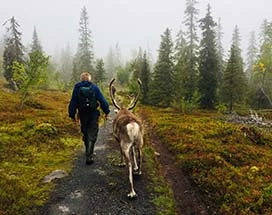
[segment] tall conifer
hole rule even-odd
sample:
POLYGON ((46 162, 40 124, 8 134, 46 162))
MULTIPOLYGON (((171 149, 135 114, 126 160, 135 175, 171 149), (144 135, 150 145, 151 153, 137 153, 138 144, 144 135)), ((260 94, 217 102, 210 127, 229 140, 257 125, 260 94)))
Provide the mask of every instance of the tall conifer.
POLYGON ((140 78, 142 82, 142 91, 141 102, 144 104, 148 104, 150 103, 149 98, 150 90, 151 76, 150 65, 148 61, 146 52, 144 52, 141 64, 140 77, 140 78))
MULTIPOLYGON (((225 65, 224 54, 224 49, 222 44, 223 34, 221 22, 221 20, 219 17, 218 22, 216 28, 216 45, 218 61, 217 78, 218 87, 218 91, 220 91, 220 87, 222 82, 222 78, 224 70, 225 65)), ((220 94, 219 92, 218 94, 220 94)))
POLYGON ((78 81, 79 77, 82 72, 88 72, 93 73, 94 70, 93 65, 93 59, 94 57, 92 40, 91 31, 89 27, 89 19, 86 7, 84 6, 81 11, 80 17, 79 28, 79 32, 80 36, 76 55, 74 59, 73 65, 73 69, 72 82, 74 82, 78 81))
POLYGON ((36 27, 34 27, 33 34, 32 38, 31 51, 32 52, 36 51, 43 52, 40 40, 39 41, 38 35, 36 29, 36 27))
POLYGON ((188 60, 187 64, 186 69, 188 80, 185 84, 186 93, 185 100, 189 102, 192 102, 195 91, 196 92, 197 88, 198 66, 198 56, 197 58, 198 52, 198 39, 197 35, 196 26, 198 11, 196 8, 197 0, 186 0, 185 20, 184 23, 187 28, 186 34, 186 38, 188 46, 188 55, 187 53, 188 60))
POLYGON ((24 54, 23 49, 24 49, 23 45, 21 41, 21 37, 22 33, 19 30, 20 25, 18 23, 15 19, 16 18, 12 17, 5 22, 4 25, 10 24, 11 25, 6 28, 7 30, 7 34, 5 40, 5 46, 3 56, 3 64, 4 76, 9 83, 10 85, 13 89, 17 89, 16 83, 14 82, 13 77, 13 71, 12 67, 15 62, 22 64, 24 63, 24 54))
POLYGON ((173 85, 174 87, 173 74, 173 44, 170 30, 167 28, 163 35, 161 36, 161 40, 158 59, 155 65, 153 77, 152 87, 151 94, 151 101, 153 105, 155 105, 163 107, 169 107, 171 104, 173 100, 174 92, 173 85))
POLYGON ((200 73, 198 86, 199 90, 200 98, 199 102, 201 108, 210 109, 214 108, 217 101, 216 95, 217 85, 217 78, 218 60, 216 52, 215 32, 214 28, 216 25, 212 18, 210 9, 210 5, 208 5, 207 13, 205 17, 200 20, 200 26, 202 30, 202 35, 200 55, 199 70, 200 73))
POLYGON ((226 70, 225 70, 223 75, 222 94, 222 98, 224 102, 228 104, 229 111, 233 111, 235 104, 242 104, 244 101, 246 89, 246 79, 245 74, 243 70, 243 60, 241 56, 241 50, 239 46, 240 42, 239 30, 237 26, 236 25, 233 35, 233 40, 232 45, 230 51, 230 56, 227 63, 226 70))

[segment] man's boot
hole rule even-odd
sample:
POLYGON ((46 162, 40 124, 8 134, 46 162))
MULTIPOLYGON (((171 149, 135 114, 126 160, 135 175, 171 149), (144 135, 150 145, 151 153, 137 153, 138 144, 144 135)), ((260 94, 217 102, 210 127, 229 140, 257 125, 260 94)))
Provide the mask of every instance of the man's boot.
POLYGON ((93 164, 94 163, 93 154, 94 144, 92 142, 88 142, 87 145, 85 142, 86 150, 86 164, 89 165, 93 164))

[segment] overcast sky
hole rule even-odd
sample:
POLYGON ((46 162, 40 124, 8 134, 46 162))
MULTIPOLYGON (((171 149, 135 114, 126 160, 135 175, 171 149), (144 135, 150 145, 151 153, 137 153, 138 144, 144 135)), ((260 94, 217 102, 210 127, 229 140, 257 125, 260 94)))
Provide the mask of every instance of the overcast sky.
MULTIPOLYGON (((183 25, 185 6, 185 0, 0 0, 0 35, 4 34, 6 30, 2 24, 13 15, 21 26, 23 44, 28 45, 31 43, 34 26, 35 26, 44 50, 51 55, 69 44, 74 52, 76 49, 79 35, 78 30, 81 9, 86 6, 89 17, 90 27, 92 33, 95 57, 106 57, 110 46, 114 47, 118 42, 123 58, 129 58, 132 50, 137 50, 140 46, 144 49, 149 49, 152 54, 156 58, 159 45, 161 40, 161 36, 167 27, 171 28, 173 41, 181 26, 185 30, 183 25)), ((231 38, 235 25, 238 25, 242 39, 242 49, 246 48, 248 44, 249 33, 253 30, 259 32, 262 23, 264 19, 272 21, 272 0, 198 0, 199 4, 196 6, 199 10, 198 18, 203 18, 207 10, 207 4, 210 3, 212 15, 216 22, 220 16, 224 34, 223 41, 226 54, 231 44, 231 38)))

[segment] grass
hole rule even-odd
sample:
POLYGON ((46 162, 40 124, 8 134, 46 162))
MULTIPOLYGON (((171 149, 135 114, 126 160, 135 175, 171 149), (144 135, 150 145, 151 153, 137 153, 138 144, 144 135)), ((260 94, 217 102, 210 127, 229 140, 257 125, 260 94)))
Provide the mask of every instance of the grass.
POLYGON ((183 169, 188 173, 195 184, 201 191, 210 206, 220 214, 237 214, 241 215, 246 214, 260 214, 265 215, 272 214, 272 168, 271 164, 272 156, 272 139, 271 132, 262 132, 262 144, 256 144, 243 134, 243 125, 233 124, 220 120, 220 114, 209 112, 200 112, 192 114, 183 114, 170 109, 161 109, 149 107, 142 107, 141 112, 142 117, 147 119, 149 124, 171 151, 176 160, 178 166, 183 169))
MULTIPOLYGON (((160 137, 164 144, 167 144, 176 160, 177 165, 188 173, 195 184, 201 191, 207 202, 220 214, 244 214, 255 215, 260 214, 265 215, 272 214, 272 169, 271 165, 272 155, 272 131, 256 128, 249 128, 261 135, 261 140, 257 145, 244 134, 244 126, 229 123, 222 120, 220 114, 209 112, 198 112, 191 114, 183 114, 170 109, 162 109, 147 107, 143 107, 137 110, 147 122, 160 137)), ((46 184, 41 183, 44 177, 56 169, 71 170, 73 160, 81 146, 79 128, 67 117, 67 107, 70 97, 70 93, 51 91, 37 93, 35 97, 27 101, 23 110, 18 110, 19 96, 15 93, 7 91, 4 87, 4 83, 0 81, 0 208, 0 215, 35 214, 35 208, 43 204, 47 201, 50 191, 55 187, 54 183, 46 184)), ((144 149, 144 155, 152 184, 149 188, 154 198, 154 203, 158 209, 158 214, 176 214, 172 191, 161 176, 160 168, 146 135, 146 145, 144 149)), ((265 112, 266 118, 272 118, 270 114, 265 112)))
POLYGON ((163 214, 173 215, 177 214, 177 212, 175 204, 173 192, 170 187, 162 176, 161 171, 161 167, 155 156, 155 153, 152 147, 150 146, 148 137, 146 137, 145 142, 143 153, 145 160, 146 167, 148 174, 149 179, 151 180, 151 184, 148 188, 153 195, 152 197, 154 205, 156 206, 157 215, 165 215, 163 214))
MULTIPOLYGON (((54 182, 46 184, 42 183, 44 177, 56 169, 61 169, 69 172, 72 167, 72 162, 81 146, 80 134, 77 127, 67 116, 67 107, 70 97, 69 93, 53 91, 44 91, 35 94, 35 96, 27 100, 23 109, 19 110, 20 99, 18 94, 10 91, 4 87, 5 83, 0 80, 0 121, 1 119, 0 131, 0 215, 27 215, 36 214, 37 207, 42 205, 48 200, 50 192, 55 186, 54 182)), ((144 151, 148 169, 152 169, 150 177, 154 184, 149 189, 153 194, 154 203, 158 209, 158 215, 163 214, 175 214, 174 209, 174 203, 172 191, 160 175, 159 164, 155 161, 154 154, 151 147, 146 146, 144 151), (156 165, 156 169, 152 168, 156 165)))
POLYGON ((69 172, 72 166, 73 157, 75 157, 81 144, 78 128, 71 121, 67 116, 67 105, 69 100, 70 94, 53 91, 39 93, 33 98, 27 101, 26 105, 22 110, 18 110, 19 97, 16 93, 6 91, 1 82, 0 99, 0 181, 0 214, 10 215, 35 214, 35 208, 43 204, 48 199, 50 190, 54 189, 54 183, 46 184, 41 183, 42 179, 51 172, 57 169, 61 169, 69 172))

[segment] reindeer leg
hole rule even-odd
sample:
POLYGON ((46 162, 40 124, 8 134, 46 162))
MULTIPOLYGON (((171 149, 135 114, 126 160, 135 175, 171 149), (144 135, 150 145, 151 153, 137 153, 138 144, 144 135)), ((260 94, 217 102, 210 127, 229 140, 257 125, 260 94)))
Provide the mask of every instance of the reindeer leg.
POLYGON ((132 165, 130 157, 131 144, 129 144, 124 150, 124 154, 126 159, 127 167, 128 165, 129 180, 131 188, 131 190, 129 194, 128 195, 129 199, 130 197, 131 199, 136 197, 137 195, 134 189, 133 180, 133 176, 132 165))
POLYGON ((121 167, 125 167, 126 165, 125 160, 125 156, 121 146, 120 144, 120 162, 118 166, 121 167))
POLYGON ((121 143, 118 137, 116 136, 114 136, 115 140, 117 141, 119 145, 120 155, 120 163, 117 165, 120 167, 124 167, 125 165, 124 155, 121 145, 121 143))
POLYGON ((141 137, 139 143, 138 148, 139 146, 138 151, 139 149, 138 157, 139 155, 138 160, 139 162, 138 175, 141 175, 142 173, 142 151, 143 141, 143 137, 141 137))
POLYGON ((136 147, 132 146, 132 157, 134 165, 133 166, 133 173, 137 173, 138 167, 137 161, 136 157, 135 148, 136 147))

